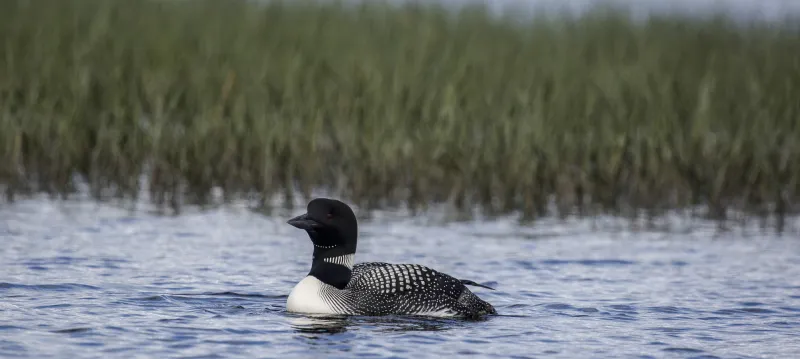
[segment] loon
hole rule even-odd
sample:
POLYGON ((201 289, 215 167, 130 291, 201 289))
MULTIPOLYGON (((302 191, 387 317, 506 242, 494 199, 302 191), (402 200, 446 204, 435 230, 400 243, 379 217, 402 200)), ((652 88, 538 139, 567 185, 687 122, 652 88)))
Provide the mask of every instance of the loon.
POLYGON ((288 224, 306 231, 314 246, 312 264, 309 273, 293 289, 287 299, 287 311, 310 314, 361 315, 373 316, 386 315, 418 315, 422 316, 475 318, 490 314, 498 314, 493 306, 472 293, 465 285, 470 285, 493 289, 468 280, 460 280, 448 275, 418 264, 392 264, 381 262, 354 263, 358 231, 356 215, 348 205, 338 200, 325 198, 315 198, 308 203, 306 213, 288 220, 288 224))

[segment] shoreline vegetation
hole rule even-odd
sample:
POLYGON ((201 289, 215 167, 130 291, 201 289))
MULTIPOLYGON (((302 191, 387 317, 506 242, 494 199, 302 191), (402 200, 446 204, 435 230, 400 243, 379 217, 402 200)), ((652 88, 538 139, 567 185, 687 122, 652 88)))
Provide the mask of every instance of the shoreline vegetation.
POLYGON ((320 189, 365 208, 401 205, 420 209, 431 203, 447 203, 466 211, 478 206, 489 215, 519 212, 529 219, 558 212, 585 214, 644 210, 654 214, 673 209, 705 206, 709 217, 723 219, 729 209, 778 218, 798 212, 800 180, 800 30, 788 24, 738 24, 719 18, 694 19, 666 16, 633 23, 624 12, 597 11, 582 17, 505 21, 476 6, 453 12, 434 5, 341 5, 333 2, 100 0, 11 0, 0 2, 0 185, 6 202, 38 191, 66 197, 83 181, 96 199, 135 199, 145 186, 156 204, 171 208, 207 202, 213 188, 221 188, 226 199, 286 197, 288 202, 320 189))

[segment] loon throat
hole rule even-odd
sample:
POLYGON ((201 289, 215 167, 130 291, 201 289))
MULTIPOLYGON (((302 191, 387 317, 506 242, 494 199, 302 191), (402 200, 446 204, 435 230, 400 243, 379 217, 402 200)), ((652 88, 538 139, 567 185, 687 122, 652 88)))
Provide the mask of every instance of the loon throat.
POLYGON ((355 253, 344 253, 338 248, 333 249, 325 250, 315 249, 311 268, 308 275, 315 277, 323 283, 330 285, 338 289, 344 289, 351 279, 355 253))

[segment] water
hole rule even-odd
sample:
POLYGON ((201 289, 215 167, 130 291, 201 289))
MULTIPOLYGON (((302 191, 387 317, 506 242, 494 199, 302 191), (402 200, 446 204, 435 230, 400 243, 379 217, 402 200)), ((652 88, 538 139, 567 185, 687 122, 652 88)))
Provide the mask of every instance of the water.
MULTIPOLYGON (((764 20, 769 21, 782 20, 789 16, 795 16, 800 15, 800 1, 792 0, 669 0, 570 0, 435 0, 452 8, 458 8, 464 5, 475 4, 484 4, 490 9, 498 13, 506 13, 511 10, 514 14, 557 13, 566 12, 572 14, 582 14, 599 5, 610 5, 627 9, 634 15, 642 18, 652 14, 670 14, 700 16, 719 14, 724 14, 733 18, 744 20, 764 20)), ((412 2, 416 0, 390 0, 398 3, 412 2)))
POLYGON ((475 292, 495 305, 500 315, 477 321, 391 317, 314 318, 284 312, 286 295, 308 270, 311 245, 302 232, 283 223, 291 212, 269 217, 237 208, 190 212, 178 217, 161 217, 144 213, 133 214, 107 206, 81 202, 61 204, 31 199, 0 210, 0 358, 123 358, 142 357, 243 358, 391 357, 560 358, 800 358, 800 244, 794 235, 762 235, 757 231, 716 234, 704 224, 678 232, 618 230, 586 220, 538 222, 534 227, 519 227, 510 220, 433 225, 388 212, 364 222, 357 261, 380 260, 421 264, 495 287, 496 291, 475 288, 475 292))

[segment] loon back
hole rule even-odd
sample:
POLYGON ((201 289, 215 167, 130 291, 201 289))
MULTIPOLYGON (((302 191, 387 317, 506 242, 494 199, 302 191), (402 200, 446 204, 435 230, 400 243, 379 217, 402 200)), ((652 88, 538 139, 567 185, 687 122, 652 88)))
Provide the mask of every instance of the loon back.
POLYGON ((418 264, 392 264, 379 262, 357 264, 353 269, 353 276, 346 288, 359 294, 356 299, 357 306, 362 309, 360 314, 374 315, 397 314, 431 315, 438 316, 462 316, 471 317, 497 313, 492 306, 475 295, 459 280, 451 276, 418 264))
POLYGON ((489 288, 469 280, 460 280, 422 265, 412 264, 392 264, 381 262, 372 262, 353 265, 357 234, 355 216, 349 206, 339 201, 327 199, 315 199, 309 203, 307 213, 292 219, 288 223, 307 231, 315 247, 311 270, 306 278, 296 285, 287 299, 287 311, 326 314, 375 315, 420 315, 454 317, 477 317, 488 314, 497 314, 492 305, 482 300, 470 291, 464 284, 489 288))

